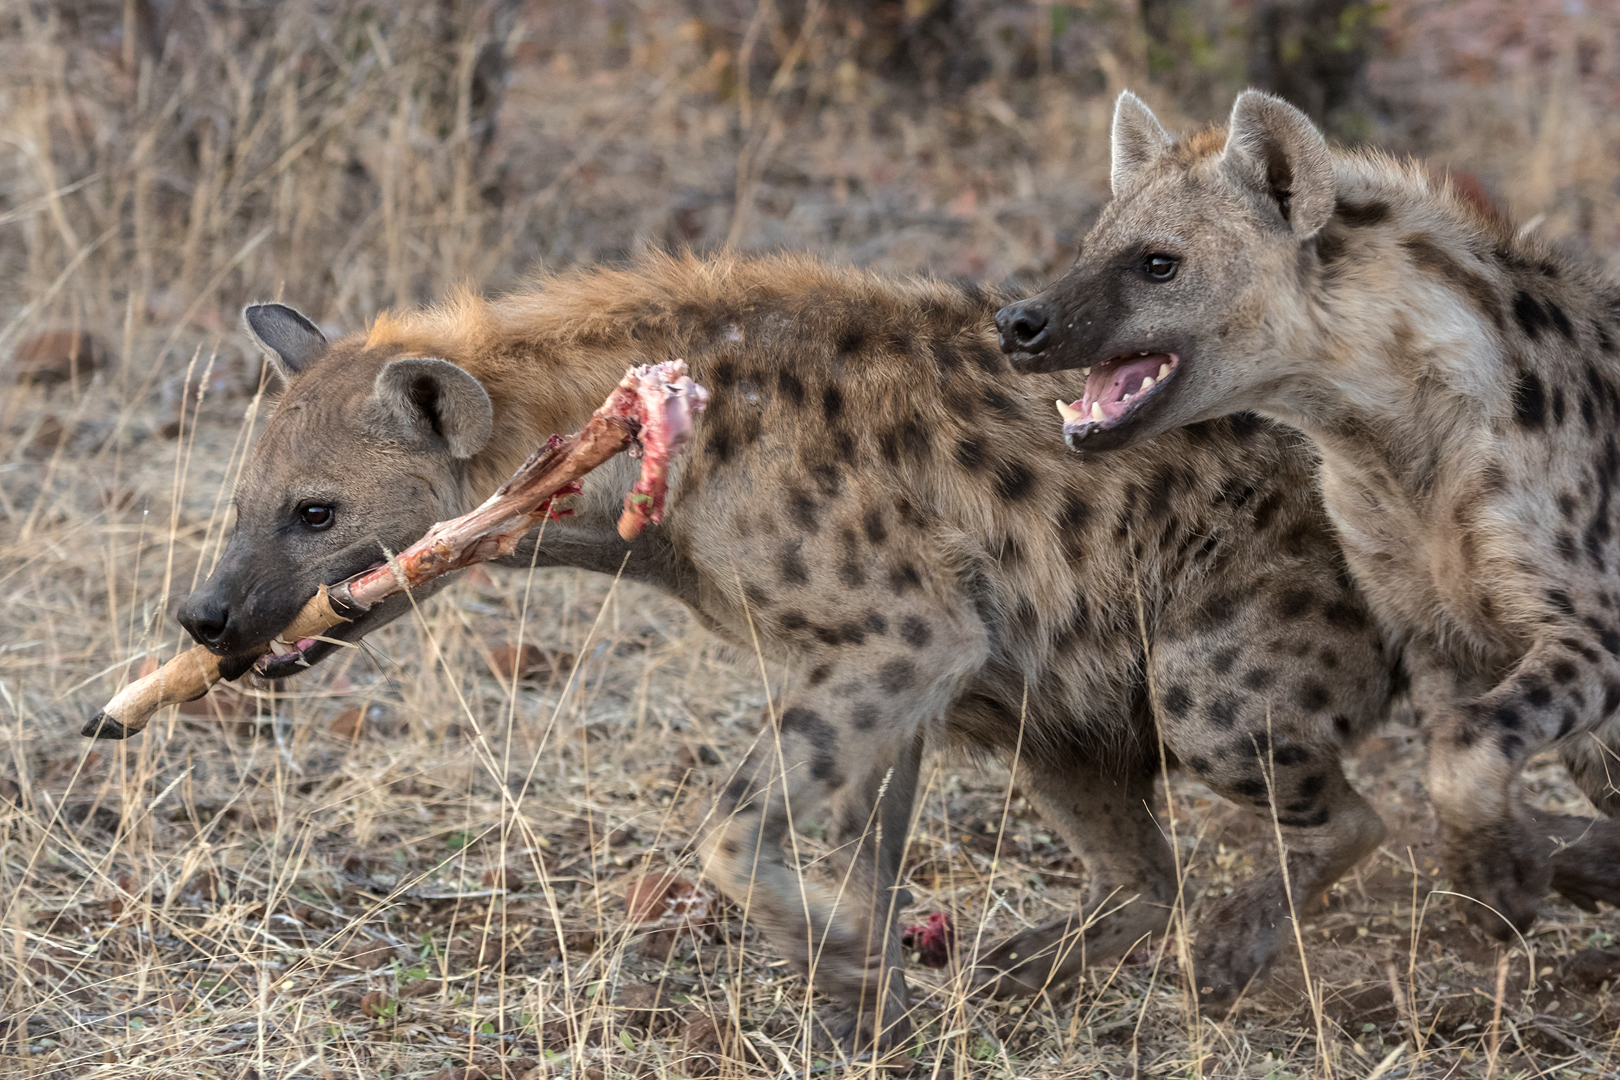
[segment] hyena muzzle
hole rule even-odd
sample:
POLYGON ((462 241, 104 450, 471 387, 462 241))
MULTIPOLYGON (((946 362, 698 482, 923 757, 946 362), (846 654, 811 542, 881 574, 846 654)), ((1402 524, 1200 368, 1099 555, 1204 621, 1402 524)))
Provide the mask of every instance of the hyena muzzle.
MULTIPOLYGON (((881 278, 792 258, 699 260, 652 256, 634 268, 563 275, 493 304, 465 296, 445 307, 380 319, 369 332, 329 344, 301 315, 273 304, 248 309, 247 322, 287 381, 235 491, 236 527, 217 572, 183 605, 182 622, 218 653, 250 659, 319 585, 359 570, 483 497, 547 434, 576 429, 629 364, 683 357, 713 398, 672 481, 666 523, 626 545, 613 527, 632 466, 617 462, 589 476, 575 511, 509 560, 626 573, 683 600, 706 627, 792 671, 756 748, 720 792, 702 846, 708 874, 764 924, 776 946, 848 1010, 845 1039, 894 1046, 911 1030, 895 916, 908 897, 900 882, 921 758, 929 747, 956 746, 1009 758, 1023 791, 1083 858, 1090 877, 1082 910, 1016 935, 973 961, 971 982, 992 995, 1031 995, 1164 929, 1177 899, 1177 865, 1153 811, 1162 761, 1181 765, 1223 795, 1280 824, 1292 897, 1279 864, 1209 906, 1196 955, 1202 1001, 1212 1013, 1227 1007, 1275 953, 1290 907, 1319 894, 1381 839, 1383 823, 1343 777, 1339 756, 1385 714, 1392 668, 1313 492, 1311 459, 1296 436, 1254 417, 1224 419, 1097 462, 1071 456, 1045 426, 1064 379, 1010 377, 990 324, 999 300, 977 289, 881 278), (841 863, 832 886, 802 882, 783 856, 792 814, 830 810, 841 863)), ((353 639, 401 612, 397 606, 342 630, 353 639)), ((292 655, 272 662, 272 675, 299 670, 292 655)))

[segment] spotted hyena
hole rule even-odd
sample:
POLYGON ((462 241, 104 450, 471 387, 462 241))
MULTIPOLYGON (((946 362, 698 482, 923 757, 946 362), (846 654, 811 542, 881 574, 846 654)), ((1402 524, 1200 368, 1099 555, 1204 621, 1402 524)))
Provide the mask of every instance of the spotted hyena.
MULTIPOLYGON (((1075 459, 1041 423, 1068 382, 1048 376, 1011 379, 991 326, 999 300, 983 291, 827 268, 808 260, 650 257, 635 268, 563 275, 495 303, 465 296, 438 308, 379 318, 368 332, 329 344, 302 315, 276 304, 248 308, 246 322, 286 378, 286 390, 249 459, 235 497, 236 528, 215 574, 184 603, 180 619, 198 640, 245 667, 319 585, 358 571, 484 497, 547 434, 577 429, 630 363, 683 357, 714 396, 672 484, 666 524, 626 545, 614 525, 634 464, 616 462, 589 476, 575 512, 511 560, 627 573, 684 601, 708 628, 789 668, 793 679, 769 711, 763 741, 716 796, 715 824, 700 841, 709 875, 763 923, 777 947, 849 1010, 846 1038, 896 1040, 910 1027, 895 914, 909 899, 898 883, 921 758, 927 747, 951 745, 1008 758, 1032 803, 1086 860, 1090 888, 1084 910, 1019 934, 975 960, 973 982, 993 995, 1030 995, 1165 928, 1177 895, 1177 869, 1152 809, 1161 761, 1178 762, 1228 798, 1281 821, 1294 896, 1285 895, 1281 871, 1259 874, 1215 906, 1227 930, 1199 951, 1220 1009, 1273 954, 1290 905, 1320 892, 1381 839, 1382 822, 1342 775, 1338 756, 1382 716, 1393 680, 1380 636, 1348 577, 1311 482, 1312 464, 1299 436, 1251 416, 1214 420, 1097 464, 1075 459), (839 889, 804 885, 783 857, 792 813, 829 809, 843 860, 839 889)), ((354 639, 407 609, 398 599, 338 632, 354 639)), ((299 657, 271 660, 268 675, 295 673, 299 657)))
POLYGON ((1611 776, 1620 690, 1620 537, 1616 536, 1620 474, 1620 289, 1517 232, 1506 219, 1418 167, 1374 152, 1331 151, 1320 133, 1291 105, 1251 91, 1237 98, 1228 127, 1173 140, 1138 99, 1125 93, 1115 110, 1113 196, 1070 273, 1039 295, 999 313, 1003 347, 1021 371, 1087 369, 1085 391, 1067 410, 1067 440, 1099 465, 1114 458, 1099 454, 1243 410, 1254 410, 1307 433, 1321 455, 1321 486, 1354 575, 1406 663, 1430 741, 1429 781, 1450 874, 1473 915, 1504 937, 1531 924, 1549 885, 1584 907, 1620 900, 1620 822, 1538 814, 1523 807, 1517 776, 1529 755, 1555 746, 1578 784, 1606 816, 1620 809, 1611 776))

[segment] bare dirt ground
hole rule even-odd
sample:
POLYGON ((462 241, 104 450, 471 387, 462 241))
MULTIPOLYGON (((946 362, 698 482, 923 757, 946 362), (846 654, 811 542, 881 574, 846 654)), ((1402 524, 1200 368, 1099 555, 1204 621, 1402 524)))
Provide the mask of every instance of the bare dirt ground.
MULTIPOLYGON (((621 259, 642 244, 802 248, 891 271, 1037 280, 1062 268, 1105 196, 1110 100, 1128 84, 1181 126, 1217 119, 1247 77, 1298 88, 1339 134, 1426 156, 1613 273, 1620 254, 1620 9, 1591 0, 1302 4, 1332 17, 1255 36, 1277 4, 1152 1, 1111 4, 627 2, 363 4, 17 3, 0 6, 0 832, 0 1077, 782 1077, 830 1070, 804 988, 736 911, 693 883, 685 844, 715 778, 748 747, 778 671, 705 635, 674 601, 582 571, 475 574, 315 675, 168 711, 133 742, 88 744, 77 728, 125 678, 184 644, 172 610, 221 550, 235 468, 270 400, 234 313, 245 299, 285 298, 337 332, 466 280, 497 290, 533 265, 621 259), (95 336, 76 364, 38 334, 62 328, 95 336)), ((963 994, 955 969, 916 968, 919 1074, 985 1077, 1580 1077, 1620 1075, 1620 916, 1551 903, 1528 939, 1502 951, 1462 924, 1435 864, 1416 733, 1396 720, 1359 752, 1352 776, 1391 822, 1391 838, 1307 919, 1273 977, 1219 1024, 1196 1018, 1176 934, 1035 1003, 993 1005, 963 994)), ((915 915, 952 913, 959 953, 1076 906, 1084 870, 1010 786, 1005 765, 940 759, 931 764, 907 863, 915 915)), ((1162 817, 1188 872, 1189 915, 1271 854, 1266 826, 1177 778, 1162 817)), ((1536 801, 1591 812, 1550 762, 1530 776, 1536 801)), ((805 860, 823 851, 814 825, 797 838, 805 860)))

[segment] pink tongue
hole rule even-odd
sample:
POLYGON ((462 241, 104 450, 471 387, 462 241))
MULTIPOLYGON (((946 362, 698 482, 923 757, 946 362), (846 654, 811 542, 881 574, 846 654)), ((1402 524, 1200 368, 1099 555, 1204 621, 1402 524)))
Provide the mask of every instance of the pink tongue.
POLYGON ((1144 379, 1152 377, 1156 382, 1160 368, 1172 360, 1168 354, 1157 353, 1124 361, 1118 361, 1095 367, 1087 379, 1082 399, 1077 405, 1085 420, 1092 420, 1092 403, 1100 403, 1105 419, 1113 419, 1123 414, 1127 407, 1123 401, 1125 395, 1139 393, 1144 379))

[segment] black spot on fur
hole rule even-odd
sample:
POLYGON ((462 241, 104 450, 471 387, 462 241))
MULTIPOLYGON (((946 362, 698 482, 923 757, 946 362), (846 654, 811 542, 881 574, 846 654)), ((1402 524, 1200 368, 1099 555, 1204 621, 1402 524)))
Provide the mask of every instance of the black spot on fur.
POLYGON ((863 617, 863 625, 868 632, 876 636, 882 636, 887 633, 888 625, 886 618, 876 609, 868 609, 863 617))
POLYGON ((809 626, 809 621, 803 613, 795 610, 791 610, 783 613, 779 618, 779 625, 785 630, 792 632, 802 630, 809 626))
POLYGON ((1297 766, 1310 760, 1311 756, 1310 752, 1303 747, 1290 745, 1275 750, 1272 758, 1276 765, 1287 767, 1297 766))
POLYGON ((1328 689, 1322 684, 1313 680, 1307 680, 1300 685, 1298 699, 1300 706, 1308 712, 1319 712, 1325 709, 1331 704, 1332 696, 1328 689))
POLYGON ((983 467, 986 458, 983 446, 979 440, 972 438, 959 440, 955 449, 955 458, 962 467, 971 470, 977 470, 983 467))
POLYGON ((1259 691, 1271 685, 1275 679, 1275 674, 1272 670, 1264 668, 1257 668, 1247 671, 1242 678, 1242 685, 1252 691, 1259 691))
POLYGON ((857 730, 864 731, 872 729, 877 723, 881 715, 879 707, 872 703, 857 703, 854 707, 851 715, 853 725, 857 730))
POLYGON ((1513 303, 1514 316, 1524 333, 1533 341, 1539 340, 1540 334, 1550 323, 1550 318, 1539 302, 1526 291, 1521 290, 1516 293, 1513 303))
POLYGON ((920 588, 921 582, 919 573, 912 564, 906 563, 890 570, 888 577, 889 586, 896 595, 903 595, 911 589, 920 588))
POLYGON ((836 385, 829 385, 823 389, 822 398, 822 407, 825 418, 830 422, 839 416, 843 408, 843 395, 836 385))
POLYGON ((904 460, 919 464, 925 463, 930 457, 932 450, 928 429, 915 416, 904 421, 880 437, 880 451, 889 464, 898 465, 904 460))
POLYGON ((1279 814, 1277 820, 1280 825, 1291 828, 1318 828, 1328 823, 1331 818, 1331 811, 1325 807, 1316 813, 1308 816, 1286 815, 1279 814))
POLYGON ((1551 671, 1553 678, 1561 684, 1567 684, 1573 682, 1578 674, 1578 670, 1572 662, 1565 660, 1560 660, 1552 666, 1551 671))
POLYGON ((807 584, 810 580, 808 570, 802 558, 802 542, 796 541, 784 549, 779 557, 778 564, 783 582, 791 586, 807 584))
POLYGON ((1605 718, 1613 714, 1617 708, 1620 708, 1620 684, 1609 682, 1605 684, 1603 714, 1605 718))
POLYGON ((1192 699, 1185 687, 1178 684, 1168 688, 1163 699, 1164 707, 1173 717, 1178 719, 1184 717, 1192 703, 1192 699))
POLYGON ((710 430, 705 449, 707 454, 711 456, 720 464, 725 464, 730 461, 733 452, 732 437, 731 431, 726 427, 713 426, 710 430))
POLYGON ((901 639, 914 648, 920 648, 928 644, 933 634, 923 619, 911 614, 903 619, 901 625, 901 639))
POLYGON ((781 368, 778 372, 778 391, 796 407, 802 407, 805 402, 805 388, 803 382, 793 372, 781 368))
POLYGON ((801 489, 793 488, 788 491, 789 515, 793 522, 806 531, 813 534, 819 532, 819 520, 817 514, 817 502, 801 489))
POLYGON ((874 546, 882 545, 887 539, 887 531, 884 524, 881 510, 871 509, 865 513, 863 520, 864 531, 868 541, 874 546))
POLYGON ((1239 709, 1237 701, 1226 694, 1213 699, 1208 708, 1207 715, 1210 723, 1220 728, 1229 729, 1233 727, 1237 721, 1239 709))
POLYGON ((1517 708, 1505 703, 1499 705, 1493 710, 1492 719, 1498 726, 1510 730, 1518 730, 1522 725, 1522 718, 1517 708))
POLYGON ((1314 594, 1308 589, 1287 589, 1277 596, 1274 607, 1279 617, 1289 620, 1297 619, 1308 613, 1315 599, 1314 594))
POLYGON ((1555 539, 1555 543, 1560 556, 1565 562, 1572 563, 1577 562, 1578 554, 1573 536, 1567 530, 1559 533, 1555 539))
POLYGON ((1028 466, 1020 461, 1004 462, 997 470, 995 478, 995 490, 1003 500, 1014 501, 1023 499, 1031 493, 1034 487, 1034 477, 1028 466))
POLYGON ((886 663, 879 669, 878 680, 880 688, 887 694, 892 696, 910 688, 914 685, 917 672, 915 664, 906 660, 894 660, 886 663))
POLYGON ((724 790, 724 796, 729 808, 735 808, 753 795, 755 790, 751 781, 743 777, 737 777, 730 781, 724 790))
POLYGON ((1216 652, 1212 657, 1210 662, 1212 670, 1218 674, 1226 674, 1231 670, 1241 653, 1241 649, 1237 647, 1227 647, 1216 652))
POLYGON ((1230 787, 1234 794, 1254 801, 1263 802, 1267 801, 1268 795, 1268 788, 1263 779, 1252 779, 1237 782, 1230 787))
POLYGON ((813 687, 821 685, 826 682, 832 673, 832 666, 828 664, 824 664, 818 666, 810 672, 807 680, 808 684, 813 687))
POLYGON ((1415 233, 1402 238, 1401 245, 1409 253, 1416 267, 1440 278, 1463 295, 1483 314, 1490 318, 1499 330, 1503 327, 1503 317, 1495 290, 1488 280, 1464 266, 1432 241, 1432 237, 1425 233, 1415 233))
POLYGON ((838 573, 840 583, 850 589, 858 589, 866 585, 866 573, 860 562, 853 558, 846 558, 840 562, 838 573))
POLYGON ((1514 405, 1516 421, 1522 426, 1533 429, 1542 429, 1546 423, 1546 398, 1544 386, 1538 375, 1531 371, 1520 371, 1514 390, 1514 405))
POLYGON ((1336 201, 1334 215, 1336 219, 1353 228, 1365 228, 1375 226, 1387 220, 1392 210, 1388 203, 1375 199, 1363 204, 1359 204, 1341 200, 1336 201))
POLYGON ((1258 531, 1263 531, 1268 528, 1277 510, 1282 506, 1284 499, 1282 493, 1272 492, 1255 505, 1253 512, 1253 527, 1258 531))
POLYGON ((1548 299, 1545 304, 1546 310, 1551 319, 1553 325, 1559 334, 1569 341, 1575 341, 1574 329, 1570 321, 1562 309, 1555 301, 1548 299))
POLYGON ((1552 400, 1552 415, 1555 426, 1562 425, 1566 416, 1566 401, 1564 391, 1561 386, 1554 389, 1552 400))
POLYGON ((843 780, 838 771, 835 751, 837 740, 837 732, 813 710, 800 706, 793 706, 784 711, 780 719, 781 731, 798 733, 809 743, 812 750, 811 769, 812 778, 835 787, 842 786, 843 780))

